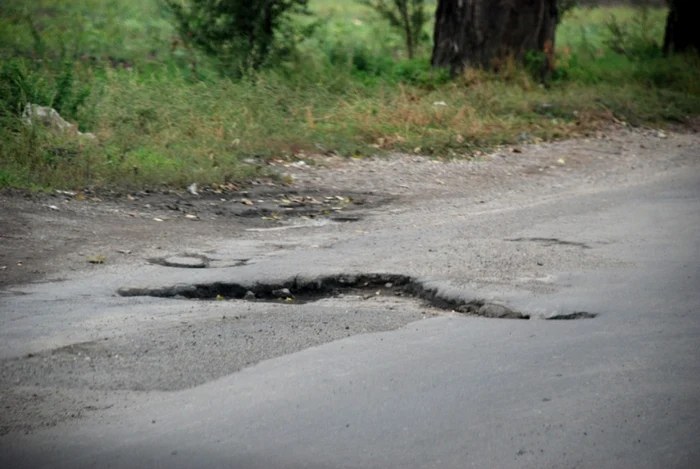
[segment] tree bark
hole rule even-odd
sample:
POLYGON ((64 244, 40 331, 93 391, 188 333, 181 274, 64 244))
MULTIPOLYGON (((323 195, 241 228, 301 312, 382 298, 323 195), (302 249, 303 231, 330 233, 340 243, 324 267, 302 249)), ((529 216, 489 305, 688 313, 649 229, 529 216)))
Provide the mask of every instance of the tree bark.
POLYGON ((556 0, 439 0, 436 16, 432 65, 436 67, 449 68, 454 75, 466 67, 478 67, 486 69, 498 69, 506 58, 511 57, 517 60, 522 60, 528 50, 545 52, 551 68, 554 48, 555 30, 558 19, 558 12, 556 0))
POLYGON ((664 54, 669 55, 678 52, 678 53, 693 51, 700 52, 700 29, 697 24, 697 18, 700 11, 697 5, 697 0, 673 0, 669 2, 669 11, 664 42, 664 54))

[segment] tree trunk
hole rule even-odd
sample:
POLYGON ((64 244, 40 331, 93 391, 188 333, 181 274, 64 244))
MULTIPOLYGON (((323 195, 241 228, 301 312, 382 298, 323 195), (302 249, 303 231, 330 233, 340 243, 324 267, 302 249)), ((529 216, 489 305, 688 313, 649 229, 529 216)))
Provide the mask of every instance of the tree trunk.
POLYGON ((409 16, 408 8, 408 4, 406 0, 402 1, 396 1, 395 3, 400 13, 404 31, 405 33, 405 41, 407 48, 408 56, 409 60, 414 58, 414 39, 413 34, 414 34, 411 22, 409 16))
POLYGON ((458 73, 465 67, 480 67, 486 69, 498 69, 505 59, 511 57, 520 61, 529 50, 544 52, 551 68, 554 48, 554 35, 558 17, 557 0, 439 0, 436 16, 432 65, 436 67, 450 68, 453 74, 458 73))
POLYGON ((700 53, 700 30, 697 24, 697 0, 673 0, 669 2, 670 6, 667 22, 664 43, 664 53, 668 55, 677 52, 686 52, 694 50, 700 53))

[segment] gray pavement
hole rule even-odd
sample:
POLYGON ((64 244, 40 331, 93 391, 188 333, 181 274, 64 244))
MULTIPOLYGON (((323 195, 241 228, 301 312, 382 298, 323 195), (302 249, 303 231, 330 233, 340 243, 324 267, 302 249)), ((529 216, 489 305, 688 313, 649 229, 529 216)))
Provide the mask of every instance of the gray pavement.
POLYGON ((244 266, 222 269, 174 269, 160 266, 116 267, 106 273, 60 283, 22 286, 0 299, 2 309, 2 384, 128 394, 115 405, 23 434, 13 431, 0 438, 0 468, 146 467, 263 468, 700 468, 700 171, 695 163, 641 180, 589 185, 557 194, 529 195, 526 201, 511 193, 483 207, 455 197, 435 210, 428 203, 382 211, 360 222, 284 233, 252 233, 247 243, 219 247, 219 255, 253 259, 244 266), (156 287, 210 282, 282 282, 289 278, 351 272, 386 272, 443 279, 445 288, 508 305, 533 316, 530 321, 485 319, 446 312, 407 298, 338 297, 302 306, 228 301, 200 302, 142 297, 124 298, 115 295, 117 287, 156 287), (576 310, 599 314, 595 319, 548 321, 537 319, 576 310), (278 238, 290 244, 273 255, 260 255, 262 246, 278 238), (122 353, 123 362, 109 361, 122 353))

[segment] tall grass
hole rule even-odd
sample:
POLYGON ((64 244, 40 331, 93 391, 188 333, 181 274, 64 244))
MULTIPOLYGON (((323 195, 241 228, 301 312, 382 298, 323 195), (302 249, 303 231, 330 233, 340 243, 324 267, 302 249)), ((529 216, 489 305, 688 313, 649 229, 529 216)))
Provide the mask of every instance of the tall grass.
POLYGON ((265 168, 249 161, 275 157, 302 158, 311 153, 330 151, 343 155, 369 155, 391 150, 413 151, 440 156, 469 157, 475 150, 512 142, 525 131, 533 140, 562 138, 584 133, 613 117, 634 123, 660 124, 669 120, 680 121, 700 110, 700 68, 697 59, 663 59, 657 53, 663 31, 664 10, 649 10, 643 15, 630 8, 573 9, 564 19, 558 33, 558 70, 548 87, 542 87, 526 70, 513 66, 496 75, 472 70, 454 80, 428 66, 430 43, 424 42, 419 59, 405 60, 402 39, 360 4, 336 0, 316 0, 311 6, 325 21, 315 27, 314 34, 293 37, 294 47, 270 68, 237 80, 221 74, 215 62, 184 46, 177 38, 158 0, 37 0, 30 3, 8 0, 0 8, 0 185, 21 187, 148 186, 224 183, 259 176, 265 168), (66 117, 97 136, 96 142, 58 135, 23 124, 19 116, 27 102, 56 107, 66 117), (633 53, 611 47, 615 40, 643 46, 633 53))

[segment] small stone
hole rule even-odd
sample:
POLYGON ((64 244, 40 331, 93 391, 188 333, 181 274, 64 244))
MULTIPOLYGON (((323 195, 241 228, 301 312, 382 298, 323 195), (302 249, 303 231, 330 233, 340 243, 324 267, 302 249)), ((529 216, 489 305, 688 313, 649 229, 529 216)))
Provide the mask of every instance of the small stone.
POLYGON ((277 289, 272 291, 272 295, 276 298, 292 298, 293 296, 288 288, 284 288, 280 289, 277 289))
POLYGON ((252 301, 256 300, 256 295, 251 291, 247 291, 245 294, 243 299, 247 301, 252 301))
POLYGON ((385 284, 385 288, 389 288, 388 289, 393 287, 393 283, 389 282, 385 284))
POLYGON ((492 318, 499 318, 522 319, 527 319, 527 317, 521 313, 513 310, 505 306, 497 304, 487 304, 482 305, 479 309, 477 314, 481 316, 492 318))

